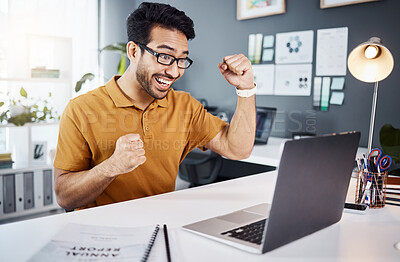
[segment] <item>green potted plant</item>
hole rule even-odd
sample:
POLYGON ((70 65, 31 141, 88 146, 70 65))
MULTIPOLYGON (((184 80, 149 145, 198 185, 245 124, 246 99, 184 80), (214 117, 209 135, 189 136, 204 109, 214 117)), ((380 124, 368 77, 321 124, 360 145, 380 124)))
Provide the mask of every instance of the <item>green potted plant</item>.
MULTIPOLYGON (((100 53, 104 51, 116 51, 120 53, 121 57, 118 66, 117 70, 119 75, 121 75, 125 72, 126 68, 126 43, 115 43, 106 46, 100 50, 100 53)), ((92 73, 87 73, 82 76, 80 80, 76 82, 75 88, 75 92, 79 92, 81 90, 82 86, 87 80, 92 81, 95 77, 96 76, 92 73)))

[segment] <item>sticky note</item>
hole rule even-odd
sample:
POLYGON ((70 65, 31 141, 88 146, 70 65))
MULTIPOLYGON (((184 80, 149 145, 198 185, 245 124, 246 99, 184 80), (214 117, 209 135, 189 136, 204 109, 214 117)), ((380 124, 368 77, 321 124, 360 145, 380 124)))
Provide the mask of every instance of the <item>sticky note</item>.
POLYGON ((256 34, 255 41, 255 49, 254 62, 255 64, 259 64, 261 59, 262 44, 263 36, 262 34, 256 34))
POLYGON ((329 98, 330 88, 331 78, 329 77, 323 77, 322 82, 321 100, 321 111, 327 111, 329 106, 329 98))
POLYGON ((273 60, 274 50, 272 49, 265 49, 263 50, 262 61, 264 62, 268 62, 273 60))
POLYGON ((337 105, 342 105, 344 100, 344 92, 332 92, 330 102, 330 104, 337 105))
POLYGON ((331 90, 343 90, 344 86, 345 78, 343 77, 333 77, 332 79, 331 90))
POLYGON ((320 106, 321 98, 321 90, 322 78, 320 77, 316 77, 314 78, 313 93, 313 105, 314 107, 318 107, 320 106))
POLYGON ((255 54, 255 34, 251 34, 249 35, 248 48, 248 56, 249 60, 253 63, 254 62, 255 54))
POLYGON ((264 36, 263 43, 263 48, 268 48, 273 47, 274 43, 274 35, 266 35, 268 36, 264 36))

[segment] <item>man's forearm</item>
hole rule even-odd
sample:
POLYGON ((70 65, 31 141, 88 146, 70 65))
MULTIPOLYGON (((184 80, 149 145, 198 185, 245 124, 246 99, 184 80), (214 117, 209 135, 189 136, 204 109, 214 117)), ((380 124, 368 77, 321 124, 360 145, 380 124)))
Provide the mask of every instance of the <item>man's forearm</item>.
POLYGON ((226 128, 217 135, 207 146, 211 149, 229 158, 234 159, 241 159, 248 158, 251 154, 254 143, 256 124, 255 95, 253 91, 256 91, 254 81, 254 75, 250 60, 242 54, 237 55, 231 55, 223 57, 223 62, 218 63, 218 67, 222 75, 230 85, 236 87, 238 96, 238 99, 235 113, 228 128, 226 128))
POLYGON ((242 97, 238 97, 237 106, 235 112, 228 129, 227 134, 227 144, 230 153, 234 155, 234 158, 245 159, 243 158, 248 158, 251 153, 254 144, 256 125, 255 95, 247 98, 242 97))
POLYGON ((55 190, 58 204, 66 209, 74 209, 91 203, 95 201, 115 178, 116 176, 130 172, 146 161, 145 152, 142 141, 139 134, 128 134, 123 136, 122 136, 117 140, 114 152, 109 158, 89 170, 77 172, 73 172, 62 170, 55 168, 54 174, 55 176, 55 190))
MULTIPOLYGON (((110 176, 112 173, 111 167, 106 160, 89 170, 77 172, 71 172, 55 174, 55 190, 58 204, 65 209, 70 210, 89 204, 95 201, 96 199, 107 187, 115 178, 115 176, 110 176)), ((63 170, 57 170, 54 172, 60 172, 63 170)))

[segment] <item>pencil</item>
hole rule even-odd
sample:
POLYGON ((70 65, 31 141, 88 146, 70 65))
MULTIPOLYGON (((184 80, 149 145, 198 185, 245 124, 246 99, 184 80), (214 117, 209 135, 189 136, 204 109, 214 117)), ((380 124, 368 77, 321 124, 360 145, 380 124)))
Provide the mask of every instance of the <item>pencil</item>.
POLYGON ((170 262, 171 262, 170 248, 169 243, 168 233, 167 226, 165 223, 163 226, 164 236, 166 249, 167 255, 167 261, 170 262))

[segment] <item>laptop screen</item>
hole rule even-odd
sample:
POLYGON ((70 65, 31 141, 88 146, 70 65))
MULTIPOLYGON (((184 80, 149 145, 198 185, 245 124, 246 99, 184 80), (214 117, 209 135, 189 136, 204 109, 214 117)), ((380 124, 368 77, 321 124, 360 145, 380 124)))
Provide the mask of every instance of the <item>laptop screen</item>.
POLYGON ((255 143, 258 144, 267 144, 269 136, 270 136, 272 128, 276 113, 276 108, 264 107, 256 107, 256 128, 255 143))

